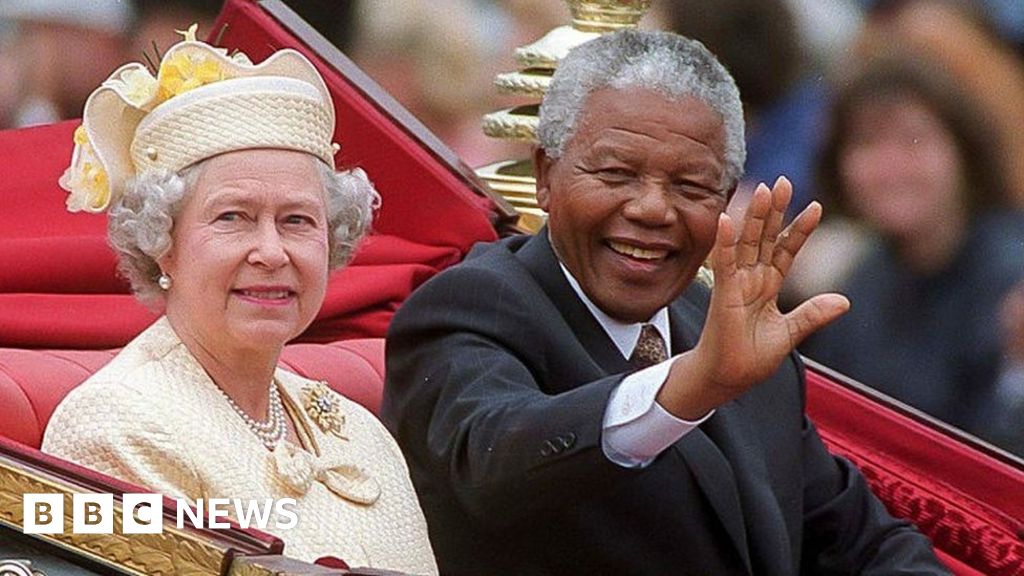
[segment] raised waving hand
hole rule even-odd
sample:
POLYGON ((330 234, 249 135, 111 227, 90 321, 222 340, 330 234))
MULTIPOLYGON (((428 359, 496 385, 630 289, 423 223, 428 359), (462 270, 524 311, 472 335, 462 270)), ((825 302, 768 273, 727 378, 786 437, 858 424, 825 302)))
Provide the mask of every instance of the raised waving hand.
POLYGON ((669 377, 658 398, 660 404, 678 416, 693 419, 738 396, 773 373, 784 358, 808 335, 836 319, 849 309, 849 301, 839 294, 822 294, 809 299, 787 314, 781 312, 777 304, 779 292, 795 257, 820 221, 822 207, 814 201, 783 229, 784 216, 792 195, 792 184, 781 176, 771 189, 762 184, 756 189, 738 231, 730 216, 721 214, 712 255, 715 284, 704 330, 696 347, 676 360, 669 377))

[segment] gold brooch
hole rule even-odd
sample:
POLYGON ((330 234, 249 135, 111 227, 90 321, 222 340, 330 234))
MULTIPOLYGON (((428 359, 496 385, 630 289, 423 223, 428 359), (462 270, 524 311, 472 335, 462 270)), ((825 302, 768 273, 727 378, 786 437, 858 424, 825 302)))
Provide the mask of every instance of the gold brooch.
POLYGON ((344 440, 349 440, 342 432, 345 425, 345 418, 341 411, 338 400, 328 387, 325 381, 319 381, 306 386, 302 390, 302 395, 304 408, 309 416, 324 433, 332 434, 344 440))

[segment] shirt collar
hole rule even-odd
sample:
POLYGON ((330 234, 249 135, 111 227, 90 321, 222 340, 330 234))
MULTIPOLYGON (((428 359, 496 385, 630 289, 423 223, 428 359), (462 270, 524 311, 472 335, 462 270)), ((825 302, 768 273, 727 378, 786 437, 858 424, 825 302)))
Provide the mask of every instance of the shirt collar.
MULTIPOLYGON (((570 285, 608 335, 625 358, 630 358, 639 339, 643 323, 624 323, 608 315, 589 299, 575 278, 563 264, 559 262, 560 267, 570 285)), ((671 352, 671 338, 669 328, 668 307, 662 307, 646 322, 653 325, 665 341, 666 349, 671 352)))

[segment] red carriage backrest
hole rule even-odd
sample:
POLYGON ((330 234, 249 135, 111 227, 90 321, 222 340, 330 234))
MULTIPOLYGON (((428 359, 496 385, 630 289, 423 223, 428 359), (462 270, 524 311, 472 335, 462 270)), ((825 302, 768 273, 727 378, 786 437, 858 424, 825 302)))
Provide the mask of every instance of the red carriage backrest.
POLYGON ((969 567, 978 573, 1007 576, 1024 574, 1024 465, 1018 459, 994 449, 865 387, 811 363, 807 376, 808 412, 831 451, 848 458, 861 468, 875 492, 894 515, 910 519, 933 540, 936 548, 953 568, 958 562, 967 565, 956 570, 956 574, 971 574, 969 567))

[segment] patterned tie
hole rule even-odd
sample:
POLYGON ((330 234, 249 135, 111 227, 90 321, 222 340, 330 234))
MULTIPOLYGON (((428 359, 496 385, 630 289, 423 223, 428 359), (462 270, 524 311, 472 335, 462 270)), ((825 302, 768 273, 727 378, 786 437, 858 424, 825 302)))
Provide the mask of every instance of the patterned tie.
POLYGON ((653 324, 644 324, 642 327, 640 337, 629 360, 632 365, 638 369, 642 369, 666 360, 668 356, 664 340, 653 324))

